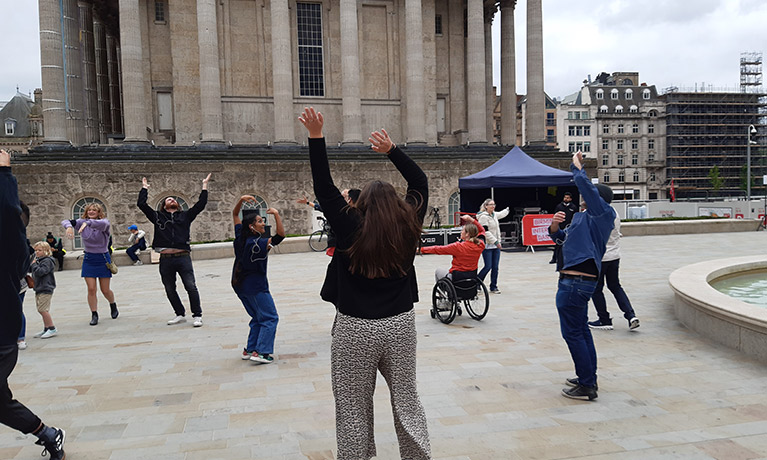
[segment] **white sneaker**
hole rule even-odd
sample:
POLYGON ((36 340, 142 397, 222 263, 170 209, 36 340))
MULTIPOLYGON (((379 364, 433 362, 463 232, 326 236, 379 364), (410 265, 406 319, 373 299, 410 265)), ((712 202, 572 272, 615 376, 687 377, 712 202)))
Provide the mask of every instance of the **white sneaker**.
POLYGON ((33 338, 40 338, 47 330, 44 329, 44 330, 38 333, 34 334, 33 338))
POLYGON ((27 347, 27 343, 23 340, 18 342, 17 343, 18 349, 21 350, 25 350, 27 347))
POLYGON ((633 330, 639 327, 640 326, 640 322, 638 318, 636 317, 634 317, 629 320, 629 329, 632 330, 633 330))
POLYGON ((49 329, 43 333, 40 337, 41 339, 45 339, 50 338, 56 335, 57 335, 57 329, 53 328, 54 329, 49 329))
POLYGON ((200 317, 194 317, 193 326, 196 327, 200 327, 203 325, 202 318, 200 317))
POLYGON ((186 322, 186 318, 183 316, 176 316, 175 318, 168 321, 167 324, 169 325, 173 325, 181 323, 186 322))
POLYGON ((140 260, 136 260, 133 264, 134 266, 138 266, 143 265, 143 262, 140 260))

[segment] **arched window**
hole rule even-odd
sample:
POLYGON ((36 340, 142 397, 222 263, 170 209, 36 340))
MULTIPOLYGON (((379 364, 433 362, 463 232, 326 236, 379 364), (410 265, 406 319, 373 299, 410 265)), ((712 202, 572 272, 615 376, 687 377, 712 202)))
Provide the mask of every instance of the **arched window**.
POLYGON ((608 108, 607 105, 601 105, 599 111, 601 113, 606 113, 608 112, 608 108))
POLYGON ((166 199, 169 198, 174 198, 178 202, 180 210, 185 211, 189 209, 190 207, 185 199, 179 196, 173 195, 166 195, 160 200, 159 200, 155 209, 159 209, 163 206, 166 199))
POLYGON ((598 89, 595 94, 596 94, 596 99, 600 100, 603 99, 604 99, 604 92, 602 89, 598 89))
POLYGON ((650 110, 648 113, 649 117, 657 117, 658 114, 656 110, 650 110))
MULTIPOLYGON (((80 199, 73 205, 72 210, 71 219, 75 220, 82 218, 84 210, 88 206, 92 204, 99 204, 102 208, 105 214, 107 213, 107 207, 102 201, 97 198, 93 197, 84 197, 80 199)), ((81 238, 75 228, 74 249, 82 249, 83 247, 81 238)))
POLYGON ((642 93, 642 95, 643 99, 648 100, 650 99, 651 95, 651 91, 648 89, 644 89, 642 93))
POLYGON ((616 105, 615 109, 615 113, 623 113, 623 109, 624 110, 622 105, 616 105))
POLYGON ((455 219, 456 213, 460 212, 460 191, 456 191, 449 196, 448 203, 448 224, 455 226, 456 224, 455 219))
POLYGON ((619 91, 616 89, 612 89, 611 92, 611 99, 615 100, 619 99, 619 91))
POLYGON ((243 211, 248 210, 258 210, 258 214, 265 220, 267 219, 267 215, 266 210, 268 209, 268 205, 266 201, 260 196, 255 194, 250 194, 256 199, 256 203, 254 203, 247 201, 242 206, 239 216, 241 219, 243 216, 243 211))
POLYGON ((625 92, 625 99, 629 100, 633 99, 633 92, 631 89, 627 89, 625 92))
POLYGON ((631 105, 630 108, 630 113, 638 113, 638 107, 635 105, 631 105))
POLYGON ((633 81, 631 79, 627 78, 625 78, 622 82, 623 85, 633 85, 633 81))

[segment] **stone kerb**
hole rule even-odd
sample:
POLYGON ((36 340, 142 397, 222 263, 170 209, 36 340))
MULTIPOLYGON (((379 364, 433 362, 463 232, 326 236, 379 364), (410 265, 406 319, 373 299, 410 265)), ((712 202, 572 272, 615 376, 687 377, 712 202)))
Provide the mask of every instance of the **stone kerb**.
POLYGON ((669 278, 669 284, 675 295, 674 306, 675 315, 685 326, 712 340, 742 352, 763 362, 767 362, 767 309, 752 305, 719 292, 709 284, 713 280, 735 273, 767 269, 767 257, 760 255, 701 262, 683 267, 673 272, 669 278))
POLYGON ((743 219, 713 219, 709 220, 690 220, 668 221, 628 222, 621 224, 621 233, 625 236, 660 235, 675 234, 710 233, 756 231, 759 226, 759 220, 743 219))

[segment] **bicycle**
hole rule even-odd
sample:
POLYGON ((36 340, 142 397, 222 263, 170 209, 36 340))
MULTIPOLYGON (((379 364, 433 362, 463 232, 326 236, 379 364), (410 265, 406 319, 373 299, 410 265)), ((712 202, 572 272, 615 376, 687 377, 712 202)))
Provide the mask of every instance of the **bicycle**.
POLYGON ((317 219, 321 224, 321 229, 317 230, 310 234, 309 239, 309 245, 312 250, 316 252, 321 252, 327 250, 328 246, 328 237, 330 230, 329 225, 324 217, 318 215, 317 219))
POLYGON ((441 228, 441 220, 439 212, 439 209, 436 207, 432 207, 430 212, 430 216, 431 220, 428 227, 430 229, 437 229, 441 228))

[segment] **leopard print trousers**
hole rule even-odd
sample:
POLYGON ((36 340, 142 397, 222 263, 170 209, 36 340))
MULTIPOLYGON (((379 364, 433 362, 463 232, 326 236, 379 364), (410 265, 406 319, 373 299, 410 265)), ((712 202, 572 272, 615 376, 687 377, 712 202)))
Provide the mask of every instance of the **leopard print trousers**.
POLYGON ((338 460, 368 460, 376 455, 374 435, 374 393, 378 370, 382 374, 390 389, 395 428, 398 439, 401 459, 424 460, 431 458, 430 445, 426 417, 417 393, 416 376, 416 347, 415 312, 411 310, 395 316, 381 319, 363 319, 337 313, 332 333, 331 358, 332 386, 335 402, 338 460))

